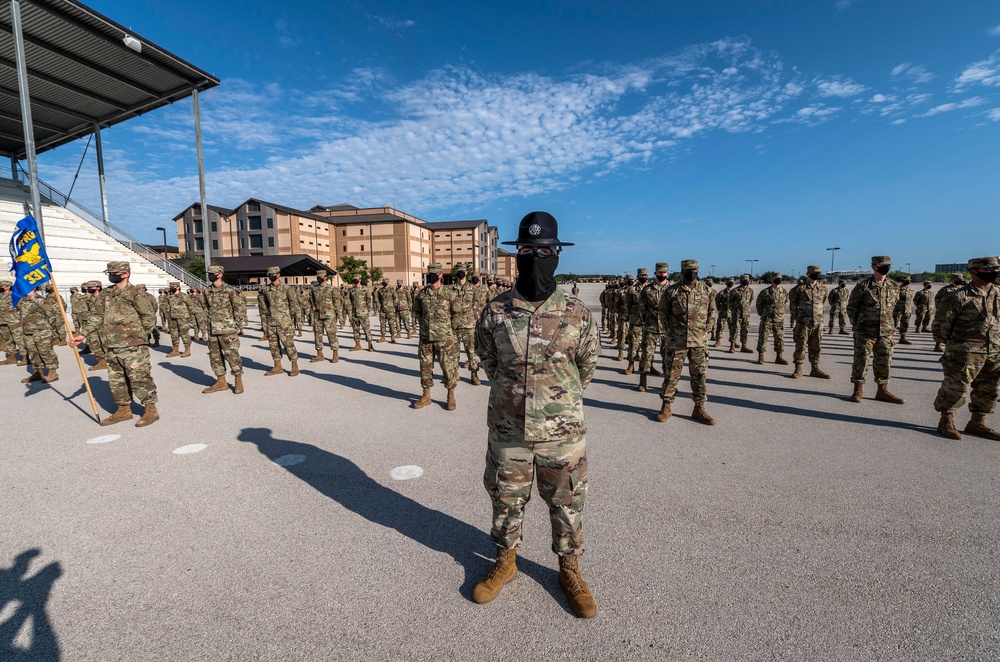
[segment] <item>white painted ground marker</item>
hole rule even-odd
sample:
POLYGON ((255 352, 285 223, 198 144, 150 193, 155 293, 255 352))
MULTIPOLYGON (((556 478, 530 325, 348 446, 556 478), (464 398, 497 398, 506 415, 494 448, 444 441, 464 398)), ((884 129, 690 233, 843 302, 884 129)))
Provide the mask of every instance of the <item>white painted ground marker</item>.
POLYGON ((110 434, 93 438, 86 441, 85 443, 90 444, 101 444, 110 442, 121 438, 121 435, 117 434, 110 434))
POLYGON ((178 448, 173 451, 173 454, 191 454, 199 452, 207 448, 207 444, 192 444, 184 446, 178 448))
POLYGON ((279 467, 286 467, 300 464, 306 460, 306 456, 299 454, 290 454, 279 457, 272 462, 279 467))
POLYGON ((421 467, 413 465, 405 465, 391 469, 390 476, 396 480, 408 480, 418 478, 423 474, 423 470, 421 467))

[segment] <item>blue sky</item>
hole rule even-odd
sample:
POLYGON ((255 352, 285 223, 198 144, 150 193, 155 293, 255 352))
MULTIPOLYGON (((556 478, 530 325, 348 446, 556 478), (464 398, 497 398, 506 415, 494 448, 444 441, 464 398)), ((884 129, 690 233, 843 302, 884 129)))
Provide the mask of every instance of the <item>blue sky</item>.
MULTIPOLYGON (((899 268, 932 269, 934 264, 1000 252, 1000 3, 860 0, 685 2, 320 2, 92 0, 91 7, 222 79, 222 85, 201 95, 209 204, 233 205, 253 196, 304 209, 316 204, 391 205, 429 221, 483 218, 498 226, 502 240, 514 238, 520 216, 538 208, 555 214, 565 240, 577 242, 562 255, 561 271, 621 273, 662 260, 700 259, 703 272, 736 273, 756 259, 755 271, 801 272, 807 264, 830 265, 829 247, 838 245, 837 268, 858 267, 874 254, 890 254, 899 268)), ((103 132, 111 220, 142 239, 159 244, 156 228, 198 198, 191 104, 189 100, 103 132)), ((39 157, 41 177, 66 191, 84 148, 83 140, 39 157)), ((99 209, 92 148, 74 196, 99 209)))

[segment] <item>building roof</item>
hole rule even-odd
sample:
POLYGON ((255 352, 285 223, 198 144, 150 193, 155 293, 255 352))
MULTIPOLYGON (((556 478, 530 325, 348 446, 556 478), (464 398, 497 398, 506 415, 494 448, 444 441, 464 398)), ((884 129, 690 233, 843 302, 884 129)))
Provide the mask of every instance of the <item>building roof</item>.
POLYGON ((516 254, 499 247, 495 250, 497 250, 497 257, 516 257, 516 254))
MULTIPOLYGON (((209 211, 214 211, 223 216, 229 216, 236 212, 234 210, 208 204, 209 211)), ((196 208, 200 208, 200 202, 194 202, 173 218, 172 220, 177 220, 184 216, 184 215, 189 209, 196 208)))
MULTIPOLYGON (((105 128, 190 96, 195 89, 201 91, 217 86, 219 79, 205 72, 75 0, 33 0, 20 4, 36 152, 41 153, 93 133, 95 123, 105 128), (140 53, 123 44, 125 36, 137 39, 141 46, 140 53)), ((14 54, 15 48, 9 12, 0 13, 0 123, 0 153, 23 159, 25 148, 14 54)))
POLYGON ((238 209, 251 201, 254 201, 290 215, 294 215, 302 217, 334 224, 332 220, 328 217, 316 215, 308 211, 301 210, 256 198, 251 197, 235 207, 238 209))
POLYGON ((272 255, 220 258, 213 258, 213 264, 221 265, 227 275, 241 275, 245 277, 265 276, 268 267, 275 266, 280 267, 282 276, 300 277, 307 276, 314 276, 317 270, 324 270, 329 271, 330 267, 320 262, 308 255, 301 254, 299 255, 272 255))
POLYGON ((319 211, 335 211, 358 210, 359 208, 353 205, 346 203, 342 203, 330 206, 316 205, 308 210, 312 212, 319 211))
POLYGON ((464 220, 456 221, 434 222, 428 222, 427 225, 433 231, 444 231, 458 229, 476 228, 485 223, 487 223, 486 219, 480 219, 478 220, 464 220))

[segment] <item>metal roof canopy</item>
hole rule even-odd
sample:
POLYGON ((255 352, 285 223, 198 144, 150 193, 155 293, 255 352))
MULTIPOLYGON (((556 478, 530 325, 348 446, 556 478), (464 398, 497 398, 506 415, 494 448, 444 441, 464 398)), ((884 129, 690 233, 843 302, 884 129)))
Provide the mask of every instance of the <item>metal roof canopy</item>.
MULTIPOLYGON (((122 122, 218 85, 218 79, 154 44, 75 0, 22 0, 21 11, 25 55, 31 92, 30 96, 36 153, 41 153, 93 133, 96 125, 103 128, 122 122), (141 53, 129 48, 123 41, 127 35, 141 42, 141 53)), ((26 157, 20 107, 12 19, 4 4, 0 8, 0 153, 19 159, 26 157)))

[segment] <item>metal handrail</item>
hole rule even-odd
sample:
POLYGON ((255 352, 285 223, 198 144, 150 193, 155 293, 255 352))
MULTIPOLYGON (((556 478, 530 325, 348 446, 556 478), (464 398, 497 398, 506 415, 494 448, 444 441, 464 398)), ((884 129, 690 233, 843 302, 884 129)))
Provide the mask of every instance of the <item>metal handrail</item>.
MULTIPOLYGON (((175 264, 116 226, 103 220, 98 214, 39 179, 38 183, 40 196, 49 202, 67 209, 122 245, 190 287, 201 289, 208 286, 208 283, 175 264)), ((0 176, 6 177, 9 172, 13 175, 9 179, 26 183, 29 178, 28 174, 19 163, 15 174, 10 167, 0 165, 0 176), (18 174, 22 175, 24 179, 19 179, 18 174)))

